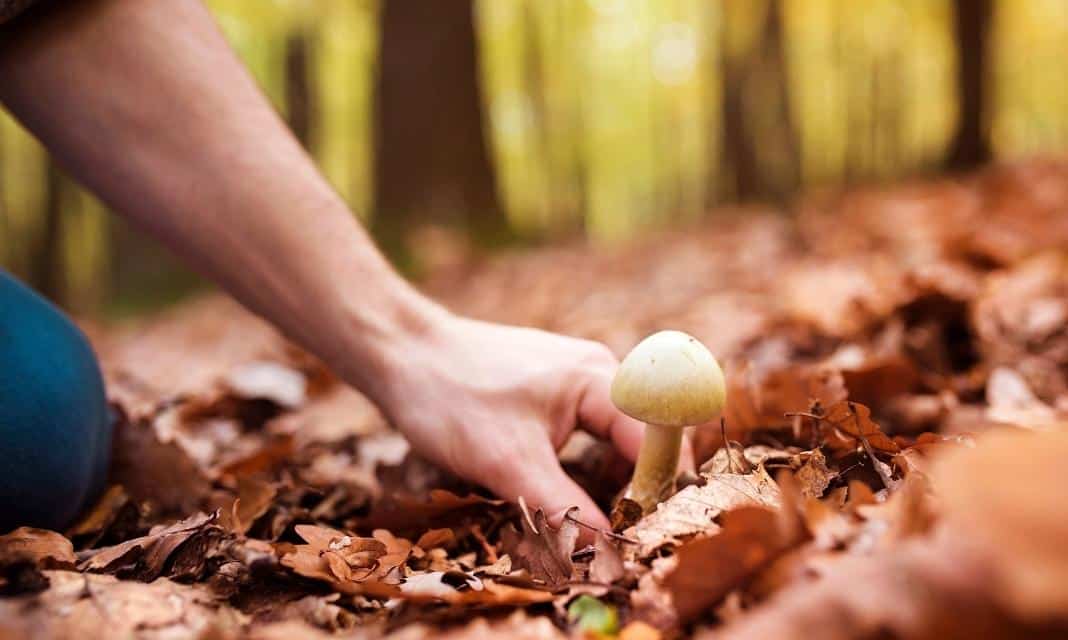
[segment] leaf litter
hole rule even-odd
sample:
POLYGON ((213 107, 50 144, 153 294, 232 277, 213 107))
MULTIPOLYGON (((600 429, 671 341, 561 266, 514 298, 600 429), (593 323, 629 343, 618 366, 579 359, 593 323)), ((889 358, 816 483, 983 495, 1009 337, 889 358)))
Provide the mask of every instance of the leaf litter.
MULTIPOLYGON (((699 474, 680 478, 679 490, 623 532, 598 531, 591 546, 576 549, 583 514, 572 512, 555 528, 538 509, 504 503, 421 460, 365 398, 341 385, 324 367, 228 300, 209 296, 134 326, 92 332, 120 418, 109 491, 66 532, 21 528, 0 537, 0 636, 46 638, 519 638, 616 637, 631 640, 670 638, 969 638, 1064 637, 1068 630, 1068 504, 1061 494, 1061 466, 1068 455, 1068 162, 1042 159, 991 168, 973 176, 817 195, 799 201, 794 217, 758 210, 737 218, 715 214, 706 225, 613 249, 564 246, 452 265, 423 283, 428 292, 462 313, 600 340, 620 354, 655 329, 677 328, 704 340, 725 365, 729 387, 723 429, 704 428, 691 435, 699 474)), ((626 482, 626 469, 603 444, 577 437, 562 452, 565 468, 607 508, 626 482)))

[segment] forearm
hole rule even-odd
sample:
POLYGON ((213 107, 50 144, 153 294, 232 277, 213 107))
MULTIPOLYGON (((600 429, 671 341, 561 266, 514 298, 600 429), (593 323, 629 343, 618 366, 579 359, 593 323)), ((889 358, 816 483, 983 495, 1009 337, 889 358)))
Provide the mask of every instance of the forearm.
POLYGON ((328 361, 350 380, 372 392, 381 359, 391 357, 383 345, 420 332, 444 313, 409 287, 388 266, 336 194, 326 184, 220 36, 209 14, 199 3, 168 0, 145 2, 107 0, 74 3, 20 24, 18 33, 5 35, 0 51, 0 98, 46 144, 67 168, 116 210, 163 239, 251 308, 328 361), (354 355, 362 362, 337 361, 336 354, 354 355))

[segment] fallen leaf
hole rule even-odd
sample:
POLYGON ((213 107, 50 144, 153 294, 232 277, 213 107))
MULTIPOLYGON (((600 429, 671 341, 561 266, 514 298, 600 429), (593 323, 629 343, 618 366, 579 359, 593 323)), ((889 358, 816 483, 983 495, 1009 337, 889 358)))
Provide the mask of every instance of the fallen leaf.
POLYGON ((1041 433, 997 431, 978 438, 975 448, 956 448, 939 460, 933 473, 934 489, 942 496, 949 524, 965 544, 975 548, 995 569, 1002 588, 990 587, 1000 603, 1028 620, 1039 622, 1068 616, 1068 555, 1063 553, 1063 544, 1068 538, 1068 506, 1062 493, 1064 459, 1068 458, 1068 431, 1041 433))
POLYGON ((838 473, 829 468, 825 457, 820 449, 816 449, 799 456, 799 460, 802 460, 801 465, 795 472, 794 476, 799 484, 801 495, 817 498, 823 495, 832 481, 838 477, 838 473))
POLYGON ((985 414, 990 421, 1031 429, 1045 430, 1062 429, 1068 427, 1068 417, 1038 398, 1032 391, 1023 377, 1012 369, 998 367, 991 372, 988 380, 986 392, 988 407, 985 414))
POLYGON ((71 541, 62 535, 53 531, 28 527, 20 527, 9 533, 0 536, 0 566, 23 560, 31 562, 41 568, 51 569, 62 568, 72 568, 76 560, 71 541))
POLYGON ((459 496, 449 491, 437 489, 430 491, 428 499, 401 497, 387 497, 373 508, 372 514, 357 523, 362 527, 395 531, 403 531, 414 528, 424 530, 431 526, 447 526, 462 519, 472 508, 502 507, 506 505, 505 501, 490 499, 475 495, 459 496))
POLYGON ((620 632, 618 636, 619 640, 661 640, 662 635, 657 629, 641 621, 635 621, 627 624, 620 632))
POLYGON ((211 484, 201 469, 176 442, 164 442, 159 439, 150 421, 131 421, 120 420, 115 428, 110 479, 114 484, 120 484, 134 500, 150 502, 162 515, 185 514, 198 510, 205 501, 211 490, 211 484))
POLYGON ((386 542, 375 538, 363 538, 346 534, 340 531, 325 527, 312 525, 296 525, 296 533, 308 543, 296 546, 281 558, 281 564, 290 568, 300 575, 330 583, 335 587, 347 593, 393 593, 393 588, 380 581, 381 574, 396 569, 396 563, 382 567, 381 559, 389 552, 386 542))
POLYGON ((221 513, 221 525, 231 532, 240 535, 246 534, 256 520, 265 514, 271 505, 277 494, 277 488, 271 483, 258 478, 246 477, 238 479, 237 496, 229 508, 221 513))
POLYGON ((780 492, 775 482, 761 466, 749 474, 708 474, 703 476, 704 485, 690 485, 658 505, 655 511, 646 516, 623 534, 639 543, 630 551, 638 557, 648 557, 665 545, 676 544, 682 539, 700 533, 713 533, 719 529, 716 519, 724 512, 741 506, 752 505, 776 507, 780 504, 780 492))
POLYGON ((520 610, 503 619, 491 620, 480 617, 468 621, 462 626, 446 629, 442 629, 436 626, 421 624, 411 625, 388 636, 389 640, 421 640, 430 637, 440 640, 563 640, 567 638, 548 618, 531 616, 520 610))
POLYGON ((419 537, 415 545, 425 550, 441 547, 447 547, 455 542, 456 537, 452 529, 446 528, 440 529, 433 529, 426 531, 423 535, 419 537))
POLYGON ((539 508, 531 515, 523 500, 519 500, 522 516, 519 520, 522 532, 518 531, 510 524, 502 532, 501 545, 505 552, 509 554, 515 566, 529 571, 531 576, 551 588, 559 587, 572 579, 574 570, 571 554, 574 550, 579 534, 578 525, 566 516, 578 511, 573 507, 562 520, 560 528, 556 529, 549 524, 544 512, 539 508))
MULTIPOLYGON (((786 414, 807 410, 815 400, 823 406, 832 406, 844 400, 847 394, 841 373, 834 369, 809 366, 791 366, 764 371, 746 367, 728 376, 728 399, 724 415, 728 429, 747 431, 759 428, 787 428, 791 422, 786 414)), ((698 433, 698 437, 713 430, 705 429, 698 433)))
MULTIPOLYGON (((222 534, 222 529, 216 523, 219 517, 218 512, 211 514, 197 514, 172 525, 154 530, 147 535, 112 546, 85 552, 81 556, 78 567, 81 571, 112 573, 145 581, 150 581, 160 576, 169 562, 171 575, 189 568, 176 566, 174 555, 183 545, 191 544, 198 538, 205 540, 218 540, 222 534)), ((193 561, 204 562, 203 554, 194 554, 193 561)))
POLYGON ((67 536, 80 548, 92 548, 111 535, 116 536, 120 539, 127 539, 138 532, 141 527, 141 511, 127 493, 122 485, 111 485, 90 511, 79 521, 67 531, 67 536))
POLYGON ((229 370, 225 379, 225 385, 237 396, 248 399, 266 399, 288 409, 294 409, 304 405, 307 394, 307 382, 305 376, 294 369, 277 362, 269 361, 254 361, 239 365, 229 370))
POLYGON ((819 426, 826 446, 839 454, 855 452, 866 443, 875 451, 890 454, 896 454, 901 450, 896 443, 884 433, 872 419, 870 409, 858 403, 845 401, 832 405, 819 414, 819 426))
POLYGON ((692 620, 735 588, 754 575, 785 551, 800 542, 799 538, 782 530, 780 520, 773 511, 760 507, 745 506, 728 512, 722 518, 722 528, 718 533, 691 541, 676 549, 678 563, 674 571, 665 576, 663 584, 670 591, 680 618, 685 621, 692 620))
POLYGON ((181 585, 164 578, 149 583, 121 581, 112 576, 60 571, 47 571, 52 588, 33 597, 0 600, 0 632, 7 632, 18 638, 193 638, 215 633, 234 638, 247 622, 247 618, 237 610, 217 601, 203 585, 181 585))
POLYGON ((625 571, 622 555, 616 545, 612 543, 604 533, 598 532, 595 539, 594 550, 594 556, 589 568, 589 578, 591 582, 603 584, 611 584, 624 577, 625 571))

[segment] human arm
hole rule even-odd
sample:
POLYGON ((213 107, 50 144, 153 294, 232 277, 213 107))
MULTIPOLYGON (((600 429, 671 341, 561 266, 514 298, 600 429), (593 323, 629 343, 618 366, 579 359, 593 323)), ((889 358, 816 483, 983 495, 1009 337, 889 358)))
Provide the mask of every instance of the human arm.
POLYGON ((561 470, 554 453, 576 425, 613 440, 627 457, 636 456, 642 426, 614 410, 608 398, 608 386, 616 361, 602 345, 532 330, 489 324, 458 317, 419 294, 391 269, 341 200, 325 182, 223 40, 207 11, 198 2, 101 0, 63 3, 24 17, 0 34, 0 98, 50 149, 69 170, 114 209, 157 236, 249 307, 322 359, 342 377, 369 396, 427 458, 510 499, 522 496, 552 513, 577 504, 589 522, 607 524, 589 499, 561 470))

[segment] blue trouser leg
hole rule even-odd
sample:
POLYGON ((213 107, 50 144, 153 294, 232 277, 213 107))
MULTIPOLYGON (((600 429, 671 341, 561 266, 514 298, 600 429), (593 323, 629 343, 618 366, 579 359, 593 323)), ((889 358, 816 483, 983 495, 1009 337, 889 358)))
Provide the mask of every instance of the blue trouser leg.
POLYGON ((79 512, 97 496, 105 481, 111 445, 111 422, 99 366, 86 338, 65 315, 36 293, 0 269, 0 532, 23 525, 60 529, 70 525, 79 512))

